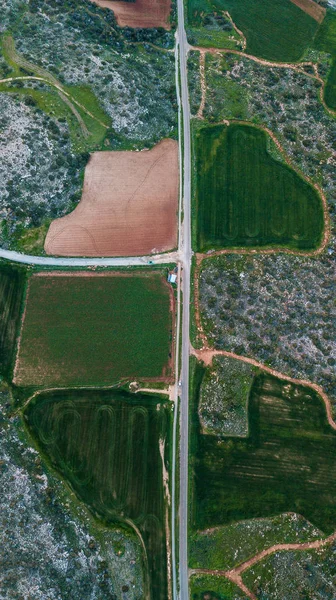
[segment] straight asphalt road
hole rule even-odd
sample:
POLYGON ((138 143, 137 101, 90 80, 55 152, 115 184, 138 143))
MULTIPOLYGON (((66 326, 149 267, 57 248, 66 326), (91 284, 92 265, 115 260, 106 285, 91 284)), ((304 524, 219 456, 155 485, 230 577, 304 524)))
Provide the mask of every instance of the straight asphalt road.
POLYGON ((93 266, 110 267, 141 266, 148 264, 165 264, 179 262, 179 252, 173 252, 161 254, 133 257, 118 257, 76 258, 44 256, 34 256, 8 250, 0 249, 0 258, 23 264, 56 267, 95 267, 93 266))
POLYGON ((183 221, 180 233, 180 256, 183 267, 182 276, 183 307, 182 314, 181 366, 180 419, 180 501, 179 524, 179 570, 180 600, 189 600, 188 569, 188 461, 189 389, 189 357, 190 341, 189 337, 190 317, 190 278, 192 253, 191 244, 191 161, 190 138, 190 113, 187 74, 187 60, 189 48, 184 25, 184 7, 183 0, 178 0, 178 23, 177 38, 179 45, 179 57, 181 96, 183 123, 183 221))

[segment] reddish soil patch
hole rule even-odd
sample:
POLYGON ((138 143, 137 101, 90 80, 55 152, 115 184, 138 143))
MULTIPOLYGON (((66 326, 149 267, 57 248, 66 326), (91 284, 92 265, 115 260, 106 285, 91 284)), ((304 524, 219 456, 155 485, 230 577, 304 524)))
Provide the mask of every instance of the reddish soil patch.
POLYGON ((114 13, 118 23, 122 27, 128 26, 134 28, 156 28, 160 27, 170 30, 169 18, 171 7, 171 0, 137 0, 134 2, 125 2, 117 0, 90 0, 101 7, 111 9, 114 13))
POLYGON ((326 13, 326 9, 319 5, 313 0, 291 0, 291 2, 297 6, 319 23, 322 22, 326 13))
POLYGON ((52 222, 48 231, 45 242, 45 253, 63 256, 130 256, 145 255, 172 250, 177 244, 178 174, 178 145, 176 141, 165 139, 149 151, 135 152, 96 152, 92 154, 85 171, 84 187, 81 201, 73 212, 52 222))

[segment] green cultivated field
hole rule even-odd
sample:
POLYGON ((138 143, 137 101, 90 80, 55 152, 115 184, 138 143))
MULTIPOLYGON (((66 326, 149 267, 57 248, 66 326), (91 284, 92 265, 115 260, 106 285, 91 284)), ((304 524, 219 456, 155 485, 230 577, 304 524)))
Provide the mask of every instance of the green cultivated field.
POLYGON ((289 167, 274 160, 267 151, 267 134, 251 126, 236 125, 224 126, 203 127, 196 136, 195 145, 197 172, 196 193, 197 231, 197 250, 203 251, 213 248, 237 247, 284 246, 296 249, 312 249, 317 247, 321 239, 323 228, 323 213, 321 201, 316 191, 289 167))
POLYGON ((9 369, 11 365, 18 331, 22 301, 26 279, 26 275, 24 269, 9 266, 1 265, 0 270, 0 365, 5 371, 9 369))
POLYGON ((34 276, 30 279, 25 319, 23 324, 17 368, 15 374, 15 381, 18 385, 55 386, 102 386, 111 384, 123 378, 155 379, 171 377, 172 329, 173 318, 170 308, 172 290, 160 273, 124 274, 113 273, 71 276, 66 274, 34 276))
MULTIPOLYGON (((297 512, 328 535, 336 528, 336 433, 328 424, 324 404, 318 394, 306 387, 291 384, 263 373, 255 377, 249 400, 249 435, 246 439, 200 434, 196 405, 194 410, 192 440, 193 466, 194 478, 192 522, 193 528, 197 530, 251 518, 269 517, 285 512, 297 512)), ((195 378, 195 399, 197 403, 204 370, 198 367, 195 378)))
POLYGON ((43 393, 32 400, 25 410, 26 422, 41 451, 96 517, 106 525, 118 524, 136 531, 145 547, 143 558, 147 591, 145 597, 154 600, 167 600, 168 594, 166 543, 166 531, 165 526, 167 505, 165 500, 163 467, 168 469, 167 462, 169 455, 171 416, 170 403, 161 401, 159 397, 140 394, 134 395, 121 391, 76 391, 43 393))
MULTIPOLYGON (((210 15, 217 11, 229 11, 233 20, 237 26, 244 34, 247 40, 247 46, 246 51, 251 54, 271 60, 282 62, 299 60, 312 41, 318 27, 317 22, 289 0, 212 0, 187 0, 188 25, 192 27, 200 28, 204 22, 204 15, 210 15)), ((212 45, 227 46, 227 41, 224 37, 221 44, 218 36, 214 36, 212 45)))

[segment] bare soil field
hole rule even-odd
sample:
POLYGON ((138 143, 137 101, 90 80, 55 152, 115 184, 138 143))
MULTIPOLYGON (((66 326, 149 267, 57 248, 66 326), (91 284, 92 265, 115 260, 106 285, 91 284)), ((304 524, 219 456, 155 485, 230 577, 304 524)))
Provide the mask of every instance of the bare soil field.
POLYGON ((134 28, 156 28, 160 27, 170 30, 169 18, 171 7, 171 0, 137 0, 134 2, 124 2, 117 0, 91 0, 100 7, 111 9, 114 13, 118 23, 122 27, 128 26, 134 28))
POLYGON ((319 5, 313 0, 291 0, 291 2, 297 6, 305 12, 319 23, 322 22, 326 13, 326 9, 319 5))
POLYGON ((167 138, 148 151, 119 151, 93 152, 85 171, 84 185, 81 201, 73 212, 52 222, 48 231, 45 242, 45 253, 63 256, 135 256, 167 251, 173 249, 177 243, 178 173, 178 143, 167 138))

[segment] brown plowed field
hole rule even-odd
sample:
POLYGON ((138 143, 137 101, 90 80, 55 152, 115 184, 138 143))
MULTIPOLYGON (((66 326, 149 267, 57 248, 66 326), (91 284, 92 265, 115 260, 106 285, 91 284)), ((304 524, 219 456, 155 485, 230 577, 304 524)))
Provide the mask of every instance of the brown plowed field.
POLYGON ((322 22, 326 13, 326 9, 318 4, 312 0, 291 0, 292 3, 296 5, 319 23, 322 22))
POLYGON ((48 231, 45 242, 45 253, 62 256, 134 256, 169 251, 177 245, 178 171, 178 145, 176 141, 165 139, 149 151, 96 152, 92 154, 85 171, 83 194, 80 203, 72 213, 52 222, 48 231))
POLYGON ((156 28, 160 27, 170 30, 169 18, 171 7, 171 0, 137 0, 134 2, 125 2, 117 0, 90 0, 101 7, 111 9, 114 13, 118 23, 122 27, 128 26, 134 28, 156 28))

